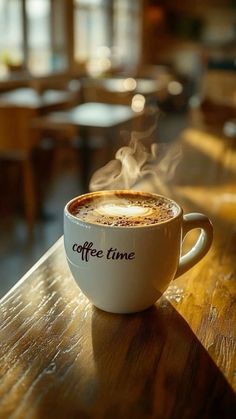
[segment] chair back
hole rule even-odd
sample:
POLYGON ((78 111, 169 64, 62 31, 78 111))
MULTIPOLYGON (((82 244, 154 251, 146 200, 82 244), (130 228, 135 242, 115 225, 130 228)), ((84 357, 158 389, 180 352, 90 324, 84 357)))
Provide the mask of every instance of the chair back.
POLYGON ((8 106, 0 106, 0 154, 7 153, 29 152, 32 147, 33 147, 31 133, 31 121, 36 113, 36 109, 8 106))

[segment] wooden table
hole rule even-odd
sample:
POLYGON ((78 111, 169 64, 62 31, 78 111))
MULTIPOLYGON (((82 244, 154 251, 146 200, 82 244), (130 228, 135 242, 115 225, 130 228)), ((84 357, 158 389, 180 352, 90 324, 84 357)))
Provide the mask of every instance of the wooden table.
POLYGON ((54 112, 42 117, 35 119, 33 124, 35 128, 51 130, 75 128, 77 130, 82 142, 80 149, 81 157, 80 162, 82 169, 82 182, 84 190, 86 191, 88 187, 88 183, 91 165, 90 161, 91 151, 89 132, 90 128, 99 130, 106 140, 107 144, 111 149, 113 144, 114 146, 115 133, 122 128, 126 124, 138 118, 139 114, 132 111, 132 109, 128 106, 108 104, 94 102, 79 105, 67 111, 54 112))
MULTIPOLYGON (((206 257, 190 271, 172 283, 159 301, 150 310, 132 315, 112 315, 94 308, 81 293, 73 281, 65 260, 62 239, 58 241, 1 301, 0 350, 0 417, 4 419, 33 418, 41 419, 66 418, 108 418, 131 419, 148 418, 161 419, 236 418, 236 392, 236 303, 235 264, 236 237, 235 233, 236 195, 235 175, 236 150, 226 149, 224 138, 206 134, 196 130, 187 130, 181 138, 183 157, 175 177, 175 185, 165 185, 166 192, 176 198, 188 210, 203 210, 213 219, 215 235, 213 247, 206 257)), ((155 184, 149 180, 145 189, 155 189, 155 184)))

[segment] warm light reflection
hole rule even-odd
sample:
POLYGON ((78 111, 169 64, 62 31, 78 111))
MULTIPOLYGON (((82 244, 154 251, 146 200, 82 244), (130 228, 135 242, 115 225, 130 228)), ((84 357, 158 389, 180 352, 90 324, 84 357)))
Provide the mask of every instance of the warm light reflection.
POLYGON ((87 69, 90 75, 95 77, 98 76, 104 72, 108 71, 111 67, 111 60, 108 58, 104 57, 104 58, 95 59, 91 59, 87 65, 87 69))
POLYGON ((131 107, 134 112, 142 112, 144 110, 145 104, 145 97, 143 95, 137 94, 133 96, 132 100, 131 107))
POLYGON ((193 203, 195 208, 201 208, 201 210, 206 212, 207 214, 216 215, 224 221, 231 222, 235 225, 236 205, 236 189, 235 185, 224 185, 220 186, 214 186, 210 188, 204 189, 201 187, 177 187, 175 188, 178 194, 179 200, 180 197, 184 198, 193 203), (227 193, 227 187, 229 191, 227 193))
POLYGON ((182 138, 184 142, 192 146, 208 156, 212 159, 220 162, 224 166, 235 172, 236 170, 236 152, 231 149, 227 151, 230 153, 230 159, 226 158, 227 150, 227 140, 223 138, 216 135, 212 135, 199 130, 191 129, 186 129, 182 135, 182 138))
POLYGON ((135 79, 131 78, 128 78, 123 81, 123 85, 125 90, 130 91, 134 90, 137 86, 137 83, 135 79))
POLYGON ((177 81, 172 81, 168 83, 168 88, 167 86, 168 92, 172 95, 178 95, 182 93, 183 92, 183 88, 182 84, 177 81))

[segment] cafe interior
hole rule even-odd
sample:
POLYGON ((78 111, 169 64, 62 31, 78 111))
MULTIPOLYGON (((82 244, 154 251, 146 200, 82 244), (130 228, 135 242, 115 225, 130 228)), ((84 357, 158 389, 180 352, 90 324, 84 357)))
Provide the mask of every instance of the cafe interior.
POLYGON ((177 193, 180 201, 201 209, 213 216, 221 205, 236 205, 233 185, 235 180, 236 108, 236 2, 232 0, 200 0, 196 1, 152 0, 0 0, 0 173, 1 279, 0 294, 4 294, 39 258, 63 234, 63 207, 71 198, 89 190, 110 189, 132 189, 151 190, 172 197, 177 193), (129 163, 129 156, 135 156, 136 146, 146 150, 146 164, 143 160, 129 163), (119 160, 122 174, 113 173, 110 161, 119 160), (206 200, 199 187, 204 183, 208 188, 212 199, 206 200), (150 163, 152 167, 148 177, 146 167, 150 163), (213 192, 218 186, 221 190, 213 197, 213 192))
MULTIPOLYGON (((236 243, 236 0, 0 0, 0 338, 0 418, 61 419, 65 418, 170 419, 230 419, 236 417, 236 334, 235 254, 236 243), (66 261, 63 243, 63 210, 68 201, 87 192, 122 189, 163 195, 178 203, 183 209, 177 259, 174 279, 162 290, 158 300, 150 309, 134 314, 111 314, 92 306, 73 281, 66 261)), ((133 297, 130 284, 159 262, 168 272, 174 252, 171 244, 165 253, 165 242, 173 237, 169 226, 176 219, 153 226, 163 232, 163 240, 150 235, 141 242, 142 254, 134 261, 135 253, 129 248, 128 266, 139 266, 137 276, 123 275, 120 279, 133 297), (155 256, 148 263, 149 252, 155 256)), ((114 259, 111 281, 97 269, 91 290, 105 298, 107 289, 117 297, 113 281, 117 272, 114 259), (107 280, 104 290, 95 284, 107 280)), ((98 259, 102 253, 92 236, 91 243, 85 242, 83 250, 98 259)), ((136 244, 131 235, 126 242, 136 244)), ((88 267, 84 283, 87 287, 88 267)), ((73 237, 77 227, 70 230, 73 237)), ((118 249, 111 249, 113 257, 118 249)))

